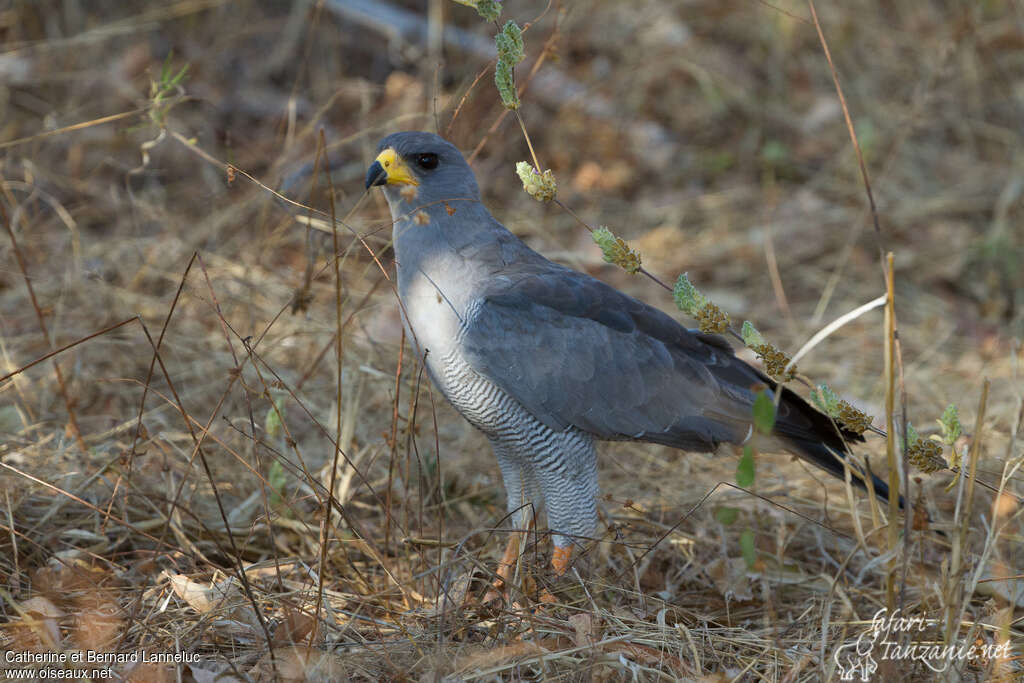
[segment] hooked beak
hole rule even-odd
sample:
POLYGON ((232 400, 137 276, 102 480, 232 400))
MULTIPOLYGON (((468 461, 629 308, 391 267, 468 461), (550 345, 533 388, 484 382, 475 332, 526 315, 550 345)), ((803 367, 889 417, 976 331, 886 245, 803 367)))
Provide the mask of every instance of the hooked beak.
POLYGON ((413 174, 408 166, 393 148, 388 148, 381 152, 368 169, 366 177, 366 188, 388 184, 419 185, 419 181, 413 174))
POLYGON ((375 160, 368 169, 366 176, 366 188, 369 189, 370 187, 384 185, 387 183, 387 174, 380 162, 375 160))

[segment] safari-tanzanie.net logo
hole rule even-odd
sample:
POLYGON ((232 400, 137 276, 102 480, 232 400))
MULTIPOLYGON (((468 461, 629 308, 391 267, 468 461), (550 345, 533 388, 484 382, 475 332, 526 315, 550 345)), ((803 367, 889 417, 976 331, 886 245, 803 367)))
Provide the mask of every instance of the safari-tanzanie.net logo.
POLYGON ((881 608, 874 614, 870 627, 860 633, 856 640, 842 645, 832 653, 839 679, 846 681, 859 679, 866 682, 879 669, 879 661, 894 661, 909 665, 919 663, 936 673, 945 671, 956 663, 985 661, 995 658, 1008 658, 1010 642, 1006 641, 1000 643, 956 642, 946 644, 941 641, 927 639, 929 633, 934 634, 939 621, 916 616, 903 616, 898 609, 890 614, 887 608, 881 608))

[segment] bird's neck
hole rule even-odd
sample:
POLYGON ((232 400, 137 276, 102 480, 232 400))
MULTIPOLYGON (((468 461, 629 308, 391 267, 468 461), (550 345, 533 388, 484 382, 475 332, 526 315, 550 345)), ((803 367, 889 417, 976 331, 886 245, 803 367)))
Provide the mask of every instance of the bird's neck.
POLYGON ((409 265, 425 258, 434 258, 439 254, 449 254, 463 258, 470 258, 466 251, 478 245, 482 246, 494 242, 507 232, 493 218, 488 210, 480 202, 464 202, 415 207, 407 207, 404 202, 400 205, 392 206, 394 250, 400 262, 409 265))
POLYGON ((487 209, 480 202, 460 202, 403 211, 401 206, 391 206, 395 222, 393 227, 394 247, 398 268, 399 291, 403 296, 422 279, 430 280, 431 286, 445 290, 457 306, 467 305, 474 295, 476 282, 491 276, 495 269, 508 262, 509 245, 521 244, 493 218, 487 209))

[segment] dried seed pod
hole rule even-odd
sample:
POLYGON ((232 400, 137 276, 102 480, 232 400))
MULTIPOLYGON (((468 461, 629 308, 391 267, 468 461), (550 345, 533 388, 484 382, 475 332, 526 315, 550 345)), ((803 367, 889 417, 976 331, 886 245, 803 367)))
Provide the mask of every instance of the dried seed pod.
POLYGON ((843 427, 855 433, 860 434, 867 430, 871 425, 873 421, 873 417, 856 408, 844 400, 840 400, 838 406, 836 418, 843 427))
POLYGON ((796 367, 794 366, 787 371, 786 368, 790 361, 789 357, 772 345, 767 343, 764 343, 749 347, 762 359, 766 373, 778 381, 788 381, 794 378, 796 374, 796 367))
POLYGON ((638 252, 633 249, 622 239, 616 236, 606 226, 601 226, 592 232, 592 239, 601 249, 604 260, 608 263, 619 266, 631 274, 637 273, 641 267, 641 258, 638 252))
POLYGON ((730 324, 730 320, 729 316, 713 303, 707 302, 698 312, 696 316, 700 330, 705 333, 712 334, 720 334, 725 333, 728 329, 730 324))
POLYGON ((516 163, 516 172, 523 184, 524 190, 532 197, 538 201, 550 201, 557 195, 557 185, 552 171, 548 168, 541 173, 526 161, 516 163))
POLYGON ((908 458, 911 464, 923 472, 930 473, 942 470, 947 468, 947 464, 942 456, 943 446, 936 441, 919 438, 908 447, 908 458))

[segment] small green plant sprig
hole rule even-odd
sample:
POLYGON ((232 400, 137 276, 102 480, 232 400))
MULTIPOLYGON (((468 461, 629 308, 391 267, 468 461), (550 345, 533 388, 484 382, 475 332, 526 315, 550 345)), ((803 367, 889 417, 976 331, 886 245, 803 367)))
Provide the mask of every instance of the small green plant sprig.
POLYGON ((750 321, 744 321, 741 330, 741 336, 745 345, 753 351, 762 361, 767 374, 778 381, 784 382, 791 380, 796 376, 797 370, 796 366, 790 366, 790 357, 765 339, 750 321))
POLYGON ((690 281, 686 272, 678 277, 673 289, 673 299, 679 309, 696 318, 700 330, 705 333, 712 334, 721 334, 728 331, 730 323, 729 316, 719 307, 707 299, 690 281))
MULTIPOLYGON (((169 52, 163 63, 159 77, 150 82, 149 102, 146 113, 147 122, 129 128, 130 132, 155 126, 157 130, 156 137, 141 143, 139 147, 142 159, 142 166, 130 172, 135 173, 148 166, 150 161, 150 152, 162 142, 168 134, 166 123, 172 109, 186 98, 182 85, 190 67, 187 63, 174 73, 171 65, 173 53, 169 52)), ((184 142, 188 144, 195 144, 194 138, 184 142)), ((229 166, 229 177, 234 168, 229 166)))
POLYGON ((755 464, 754 457, 757 451, 756 444, 759 437, 767 437, 771 435, 776 417, 775 405, 771 393, 765 388, 757 392, 752 406, 754 433, 751 439, 743 447, 743 451, 736 472, 736 484, 747 489, 755 483, 755 464))
POLYGON ((856 408, 846 401, 842 399, 826 384, 820 384, 816 389, 812 389, 810 396, 813 403, 823 412, 833 418, 842 426, 849 431, 860 434, 870 428, 873 422, 873 417, 856 408))
POLYGON ((959 468, 961 454, 955 450, 955 443, 963 433, 962 425, 960 421, 958 409, 955 404, 949 404, 941 416, 937 421, 942 431, 941 439, 946 444, 953 447, 955 464, 959 468))
POLYGON ((495 37, 498 59, 495 68, 495 83, 504 106, 511 110, 518 110, 521 103, 515 84, 514 72, 515 66, 525 58, 525 46, 520 28, 515 22, 510 20, 504 26, 495 37))
MULTIPOLYGON (((267 398, 271 399, 271 404, 268 408, 264 418, 264 430, 268 438, 277 439, 282 438, 284 416, 286 407, 286 397, 275 392, 275 394, 266 394, 267 398)), ((279 457, 271 461, 268 473, 268 482, 271 490, 270 503, 274 508, 278 508, 284 500, 285 489, 287 481, 287 476, 279 457)))
POLYGON ((908 423, 906 438, 908 459, 918 470, 927 473, 950 469, 956 472, 956 476, 947 487, 947 492, 955 486, 962 472, 962 453, 957 450, 956 443, 963 432, 956 404, 949 404, 937 422, 942 434, 934 434, 927 438, 921 438, 912 425, 908 423), (947 462, 943 455, 946 446, 950 447, 951 461, 947 462))
MULTIPOLYGON (((776 420, 776 411, 771 392, 765 388, 757 392, 752 407, 752 414, 754 431, 750 439, 743 447, 742 454, 736 468, 735 477, 736 485, 747 490, 754 485, 756 477, 756 468, 755 457, 758 451, 756 443, 760 438, 770 436, 776 420)), ((740 550, 748 570, 756 569, 758 559, 756 550, 754 529, 748 526, 740 534, 740 550)), ((722 506, 715 510, 715 518, 725 526, 733 524, 738 517, 739 509, 729 506, 722 506)))
POLYGON ((631 274, 639 272, 641 268, 641 258, 639 253, 633 249, 621 238, 617 236, 605 226, 601 226, 592 232, 592 239, 600 247, 605 262, 619 266, 631 274))
POLYGON ((516 172, 523 184, 524 190, 537 201, 552 201, 557 193, 557 185, 553 172, 549 169, 541 170, 519 111, 521 103, 515 83, 514 67, 525 58, 525 45, 520 28, 514 21, 509 20, 495 37, 498 58, 495 68, 495 83, 504 106, 515 113, 522 129, 533 158, 533 164, 524 161, 516 163, 516 172))
POLYGON ((175 73, 172 71, 171 64, 173 53, 169 52, 163 63, 159 79, 150 82, 150 108, 148 114, 152 122, 161 128, 165 125, 166 118, 176 101, 170 97, 181 89, 180 87, 186 76, 190 65, 187 63, 175 73))

